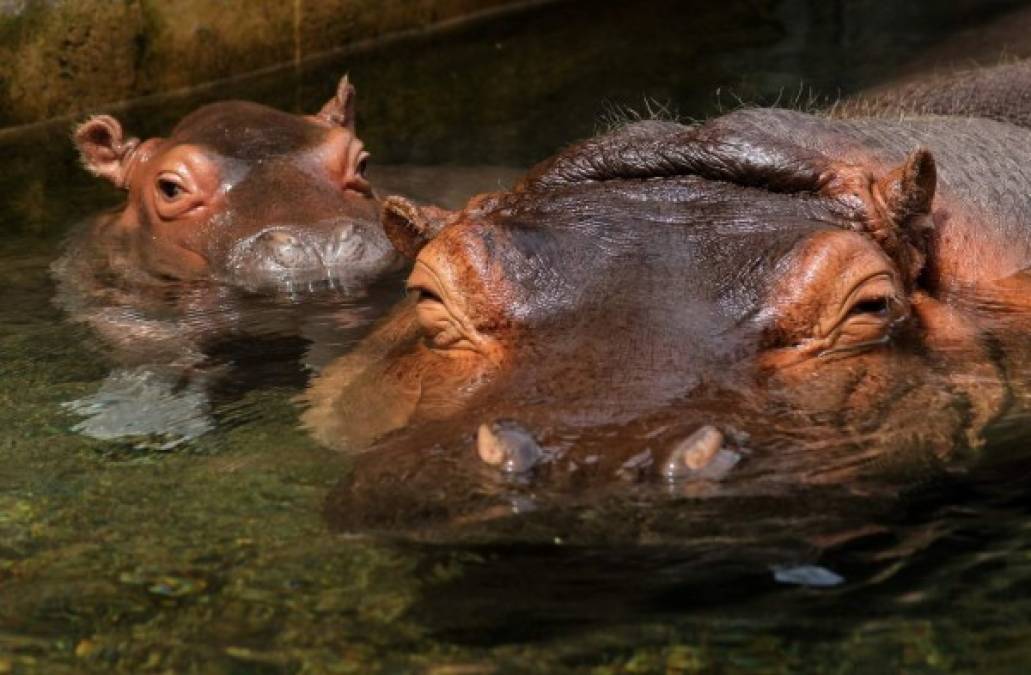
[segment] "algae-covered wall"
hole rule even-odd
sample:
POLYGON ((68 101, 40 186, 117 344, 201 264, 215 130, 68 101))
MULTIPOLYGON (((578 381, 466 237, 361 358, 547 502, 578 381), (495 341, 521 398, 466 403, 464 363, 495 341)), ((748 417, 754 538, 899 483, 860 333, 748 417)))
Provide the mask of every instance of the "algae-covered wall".
POLYGON ((437 23, 502 6, 528 4, 523 0, 0 0, 0 128, 85 111, 102 104, 193 86, 306 57, 397 32, 427 27, 437 23))

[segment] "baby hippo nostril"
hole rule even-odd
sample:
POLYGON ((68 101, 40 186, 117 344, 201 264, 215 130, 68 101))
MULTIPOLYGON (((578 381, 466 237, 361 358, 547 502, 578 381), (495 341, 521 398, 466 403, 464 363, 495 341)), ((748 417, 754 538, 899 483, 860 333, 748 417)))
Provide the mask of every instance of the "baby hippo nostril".
POLYGON ((280 231, 269 231, 260 235, 257 241, 259 246, 263 251, 273 261, 284 267, 300 267, 309 265, 311 261, 307 251, 298 238, 286 232, 280 231))
POLYGON ((325 260, 332 264, 341 264, 355 261, 361 258, 364 252, 363 238, 352 223, 340 228, 330 240, 325 252, 325 260))
POLYGON ((260 235, 259 240, 265 245, 270 247, 289 246, 295 246, 299 243, 294 236, 282 231, 268 231, 260 235))
POLYGON ((480 458, 487 464, 496 467, 506 474, 523 473, 533 468, 542 459, 543 451, 531 434, 516 422, 509 420, 498 420, 492 423, 480 425, 477 434, 477 451, 480 458))

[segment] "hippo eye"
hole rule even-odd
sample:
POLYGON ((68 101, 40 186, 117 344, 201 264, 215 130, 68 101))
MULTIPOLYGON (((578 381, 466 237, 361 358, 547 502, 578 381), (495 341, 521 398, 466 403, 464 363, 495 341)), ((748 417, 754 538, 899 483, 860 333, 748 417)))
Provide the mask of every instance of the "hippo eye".
POLYGON ((849 316, 854 316, 864 314, 873 315, 879 317, 885 317, 891 313, 892 309, 892 298, 886 297, 881 297, 877 298, 870 298, 856 303, 849 311, 849 316))
POLYGON ((178 183, 172 180, 166 178, 162 178, 157 181, 157 186, 159 190, 166 199, 171 200, 175 199, 181 195, 184 191, 183 187, 178 183))
POLYGON ((355 170, 356 175, 364 179, 366 175, 367 166, 369 157, 370 157, 369 153, 363 153, 357 163, 355 170))
POLYGON ((890 338, 892 328, 905 318, 907 312, 904 304, 894 295, 871 295, 855 302, 845 313, 831 333, 831 343, 819 353, 820 357, 848 354, 885 344, 890 338))

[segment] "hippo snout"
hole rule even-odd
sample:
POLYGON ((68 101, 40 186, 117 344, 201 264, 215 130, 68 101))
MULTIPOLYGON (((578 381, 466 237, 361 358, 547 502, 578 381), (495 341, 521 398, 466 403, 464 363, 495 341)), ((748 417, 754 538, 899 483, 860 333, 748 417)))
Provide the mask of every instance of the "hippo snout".
POLYGON ((355 223, 347 222, 342 224, 314 229, 283 226, 271 227, 235 245, 228 259, 227 274, 231 282, 254 290, 267 289, 300 290, 307 286, 348 284, 367 281, 393 269, 396 265, 392 252, 386 244, 375 246, 376 241, 369 241, 370 235, 355 223))
POLYGON ((228 257, 226 273, 229 282, 254 290, 279 289, 292 291, 330 279, 332 276, 324 258, 323 249, 332 236, 328 234, 319 237, 291 228, 278 227, 265 230, 236 244, 228 257))
POLYGON ((258 236, 255 241, 252 253, 257 256, 266 258, 271 262, 288 269, 293 268, 303 268, 316 266, 319 262, 314 252, 304 245, 298 237, 283 231, 267 231, 258 236))
POLYGON ((323 251, 323 258, 328 265, 335 265, 346 264, 363 258, 365 253, 365 243, 355 224, 351 223, 338 228, 329 239, 323 251))

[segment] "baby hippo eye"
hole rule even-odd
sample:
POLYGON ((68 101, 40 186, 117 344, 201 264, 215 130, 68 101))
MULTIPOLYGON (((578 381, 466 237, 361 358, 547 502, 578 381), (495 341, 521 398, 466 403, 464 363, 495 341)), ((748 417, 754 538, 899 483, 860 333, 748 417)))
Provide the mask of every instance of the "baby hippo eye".
POLYGON ((366 172, 369 158, 370 154, 366 152, 363 152, 358 161, 356 165, 355 171, 356 175, 362 178, 366 178, 366 172))
POLYGON ((162 177, 158 179, 157 186, 160 193, 168 200, 173 200, 181 196, 184 191, 183 187, 179 183, 174 180, 162 177))
POLYGON ((370 154, 365 151, 360 151, 353 160, 349 159, 346 168, 343 185, 344 189, 353 191, 363 196, 371 196, 372 192, 371 187, 365 175, 370 154))
POLYGON ((179 218, 204 204, 208 193, 204 192, 194 177, 187 171, 168 171, 159 172, 154 183, 154 190, 153 203, 159 217, 168 220, 179 218))

